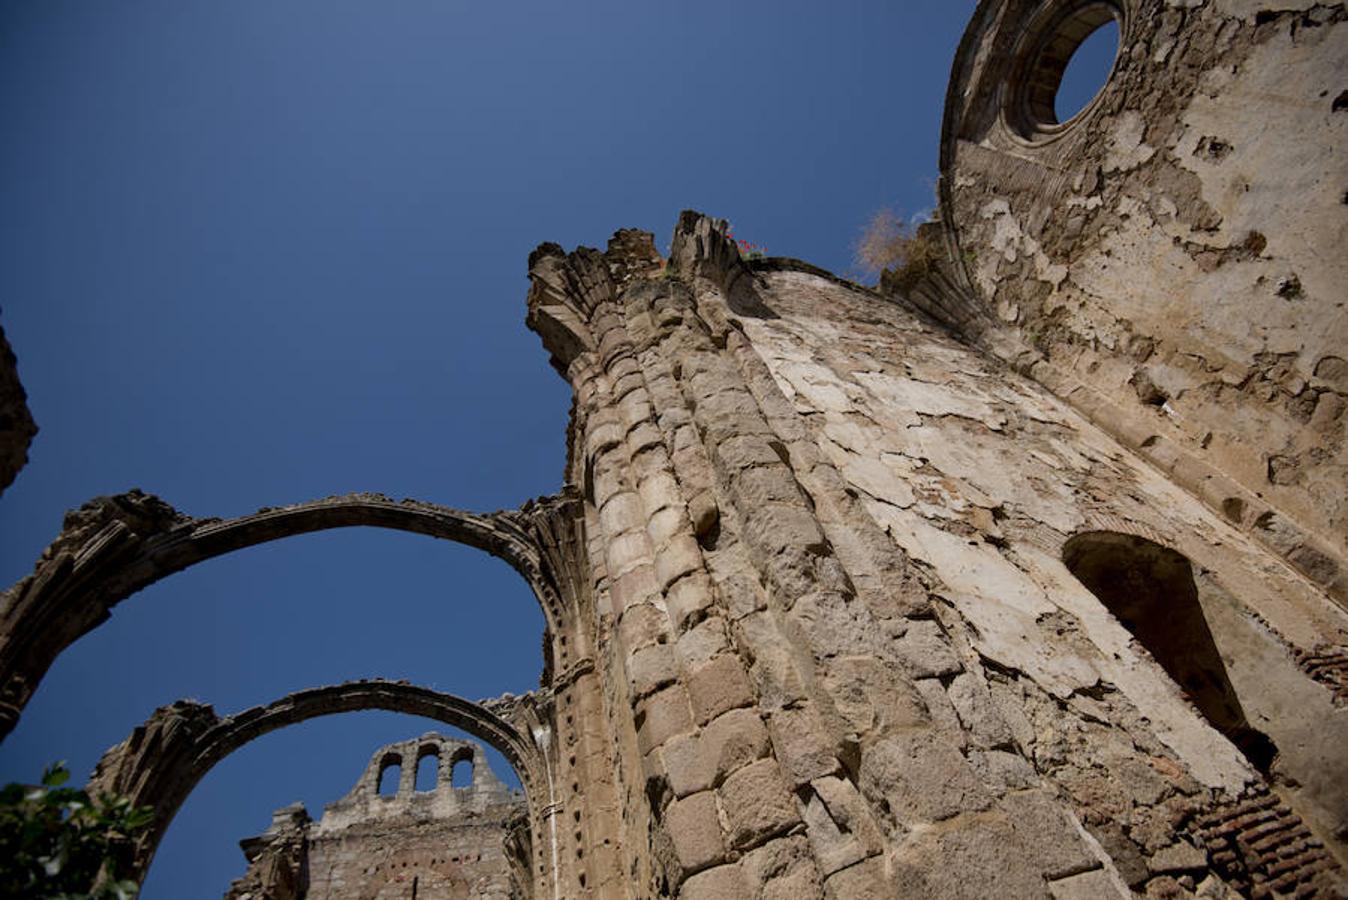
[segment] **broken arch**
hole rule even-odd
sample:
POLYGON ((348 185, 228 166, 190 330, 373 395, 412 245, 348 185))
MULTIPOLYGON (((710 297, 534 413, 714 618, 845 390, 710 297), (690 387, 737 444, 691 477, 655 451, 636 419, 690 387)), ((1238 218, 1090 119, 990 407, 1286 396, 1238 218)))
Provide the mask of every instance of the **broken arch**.
POLYGON ((298 692, 221 719, 209 706, 184 700, 158 709, 124 741, 105 752, 87 786, 90 792, 113 791, 129 796, 134 803, 155 809, 153 828, 137 842, 132 878, 142 880, 170 823, 195 786, 219 762, 239 748, 267 733, 320 716, 365 710, 383 710, 423 716, 453 726, 498 749, 515 770, 523 786, 532 830, 536 896, 544 896, 542 881, 547 877, 547 867, 540 864, 547 856, 552 831, 543 827, 548 818, 558 815, 561 806, 551 794, 551 786, 557 779, 547 766, 555 756, 547 746, 552 734, 542 724, 546 716, 532 696, 504 698, 478 703, 403 682, 362 681, 298 692))
POLYGON ((181 513, 157 497, 134 491, 125 494, 98 498, 67 514, 62 532, 45 551, 31 574, 0 595, 0 740, 10 732, 50 666, 66 647, 107 620, 114 605, 162 578, 210 558, 269 541, 332 528, 368 526, 413 532, 468 545, 502 559, 523 576, 538 600, 550 633, 565 634, 566 612, 559 583, 552 573, 554 559, 537 535, 549 532, 535 520, 567 508, 567 501, 556 498, 528 505, 522 511, 479 514, 412 500, 396 501, 378 494, 352 494, 271 509, 231 519, 194 518, 181 513))

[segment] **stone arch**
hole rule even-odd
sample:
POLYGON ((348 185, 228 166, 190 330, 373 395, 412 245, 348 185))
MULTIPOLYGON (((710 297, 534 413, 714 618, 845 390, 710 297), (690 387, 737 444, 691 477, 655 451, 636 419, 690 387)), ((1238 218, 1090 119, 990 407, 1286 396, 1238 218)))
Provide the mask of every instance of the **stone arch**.
POLYGON ((98 498, 67 514, 62 532, 43 553, 33 572, 0 596, 0 740, 10 732, 53 661, 70 644, 108 619, 112 607, 136 592, 169 575, 203 561, 251 546, 306 533, 346 527, 367 526, 417 533, 474 547, 505 561, 523 577, 538 600, 550 634, 565 633, 568 620, 560 586, 552 573, 557 554, 546 546, 549 529, 539 527, 530 515, 545 517, 565 502, 545 500, 522 511, 479 514, 413 500, 396 501, 379 494, 351 494, 260 511, 233 519, 194 518, 181 513, 157 497, 134 491, 125 494, 98 498))
POLYGON ((1251 727, 1221 655, 1199 598, 1192 566, 1188 557, 1144 536, 1113 531, 1088 531, 1072 536, 1062 547, 1062 560, 1072 574, 1094 594, 1172 678, 1207 721, 1231 740, 1257 770, 1267 773, 1278 750, 1267 736, 1251 727))
POLYGON ((106 790, 129 796, 134 803, 155 809, 153 829, 137 842, 132 878, 143 880, 158 845, 179 808, 202 778, 220 761, 249 742, 278 729, 321 716, 372 709, 421 715, 458 728, 499 750, 515 770, 524 789, 539 880, 547 873, 537 862, 543 859, 551 835, 543 829, 545 818, 557 815, 559 807, 550 790, 557 777, 547 769, 555 755, 546 748, 552 734, 542 723, 549 717, 543 701, 532 694, 476 703, 448 694, 402 682, 362 681, 295 692, 268 704, 222 718, 209 706, 184 700, 158 709, 124 741, 106 751, 87 785, 92 796, 106 790))

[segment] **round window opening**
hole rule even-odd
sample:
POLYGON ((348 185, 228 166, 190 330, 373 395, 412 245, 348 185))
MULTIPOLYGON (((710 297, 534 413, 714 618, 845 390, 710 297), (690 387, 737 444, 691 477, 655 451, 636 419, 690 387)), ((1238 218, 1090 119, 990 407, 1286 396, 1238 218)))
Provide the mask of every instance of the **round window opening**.
POLYGON ((1017 117, 1026 136, 1047 135, 1058 131, 1089 107, 1108 81, 1120 47, 1120 15, 1113 3, 1089 2, 1060 8, 1060 13, 1044 24, 1039 39, 1032 42, 1029 54, 1022 60, 1015 95, 1018 99, 1017 117))
POLYGON ((1084 39, 1072 54, 1063 73, 1054 101, 1056 122, 1066 122, 1080 113, 1103 88, 1109 77, 1119 48, 1119 23, 1111 17, 1107 22, 1098 26, 1084 39))

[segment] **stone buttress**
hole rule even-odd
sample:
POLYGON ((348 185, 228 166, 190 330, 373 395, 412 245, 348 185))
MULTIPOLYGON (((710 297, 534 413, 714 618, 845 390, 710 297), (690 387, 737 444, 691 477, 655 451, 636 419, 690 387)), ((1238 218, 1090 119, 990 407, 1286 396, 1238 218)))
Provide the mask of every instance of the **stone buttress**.
POLYGON ((603 717, 616 743, 615 776, 623 811, 619 845, 637 897, 1128 896, 1134 890, 1314 883, 1338 874, 1329 848, 1344 812, 1344 765, 1327 750, 1348 735, 1336 694, 1299 667, 1295 649, 1345 634, 1345 616, 1319 589, 1189 497, 1045 390, 928 325, 921 314, 794 261, 743 262, 717 221, 685 212, 665 262, 647 234, 619 231, 606 253, 541 246, 531 258, 530 321, 576 392, 567 480, 582 496, 595 603, 585 621, 603 680, 603 717), (1243 727, 1281 749, 1282 790, 1191 704, 1164 669, 1069 568, 1069 539, 1109 532, 1186 553, 1210 631, 1229 649, 1257 655, 1232 667, 1243 727), (1250 803, 1268 811, 1290 853, 1266 858, 1203 836, 1226 815, 1238 820, 1250 803), (1257 685, 1261 665, 1282 672, 1276 685, 1257 685), (1280 713, 1289 702, 1307 704, 1304 716, 1280 713))

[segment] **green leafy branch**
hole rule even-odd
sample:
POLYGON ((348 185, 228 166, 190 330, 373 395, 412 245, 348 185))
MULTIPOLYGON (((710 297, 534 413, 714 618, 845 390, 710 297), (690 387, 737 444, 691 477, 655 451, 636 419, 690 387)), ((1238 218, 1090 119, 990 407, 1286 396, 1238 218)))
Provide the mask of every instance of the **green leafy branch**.
POLYGON ((126 876, 132 871, 136 837, 150 828, 154 815, 152 808, 134 806, 128 797, 104 793, 95 802, 82 790, 63 786, 71 775, 63 762, 47 767, 39 787, 12 783, 0 790, 0 896, 41 900, 132 900, 140 890, 138 884, 126 876))

